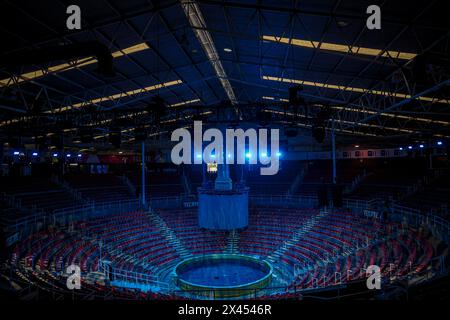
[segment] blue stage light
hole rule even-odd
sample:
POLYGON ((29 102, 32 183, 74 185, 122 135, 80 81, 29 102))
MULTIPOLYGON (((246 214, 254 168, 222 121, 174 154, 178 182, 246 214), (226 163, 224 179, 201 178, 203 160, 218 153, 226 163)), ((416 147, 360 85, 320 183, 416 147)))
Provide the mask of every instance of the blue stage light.
POLYGON ((66 154, 66 157, 70 158, 71 156, 71 154, 66 154))
POLYGON ((196 158, 200 159, 202 157, 201 154, 197 154, 196 157, 196 158))
POLYGON ((419 145, 420 148, 424 148, 424 145, 422 144, 419 145))
POLYGON ((246 153, 245 157, 246 155, 246 158, 251 158, 252 154, 250 153, 246 153))
POLYGON ((281 157, 282 155, 282 153, 281 152, 277 152, 276 155, 277 157, 281 157))
POLYGON ((80 158, 82 157, 82 154, 79 154, 77 155, 79 159, 80 158))
POLYGON ((399 150, 402 151, 403 149, 403 147, 400 147, 399 150))
POLYGON ((267 153, 263 152, 265 153, 261 153, 261 157, 265 157, 263 158, 267 157, 267 153))
POLYGON ((408 146, 408 149, 412 149, 412 146, 408 146))
POLYGON ((53 157, 57 157, 58 155, 58 153, 53 153, 53 157))
POLYGON ((443 144, 442 141, 438 141, 437 144, 438 145, 442 145, 443 144))
POLYGON ((32 155, 33 156, 35 157, 39 155, 38 154, 37 152, 33 152, 32 155))
POLYGON ((14 151, 13 154, 15 155, 19 155, 19 151, 14 151))

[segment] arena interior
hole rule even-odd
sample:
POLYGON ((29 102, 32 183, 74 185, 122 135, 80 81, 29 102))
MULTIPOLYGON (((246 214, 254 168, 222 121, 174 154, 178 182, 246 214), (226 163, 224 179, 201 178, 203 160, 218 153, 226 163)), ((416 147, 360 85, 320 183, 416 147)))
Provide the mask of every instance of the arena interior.
POLYGON ((445 300, 449 299, 450 184, 450 31, 445 1, 403 1, 327 0, 163 0, 5 1, 0 4, 0 155, 1 297, 11 301, 158 300, 195 300, 402 301, 445 300), (242 141, 236 136, 236 153, 225 141, 229 131, 245 133, 242 141), (270 164, 276 171, 263 174, 270 164))

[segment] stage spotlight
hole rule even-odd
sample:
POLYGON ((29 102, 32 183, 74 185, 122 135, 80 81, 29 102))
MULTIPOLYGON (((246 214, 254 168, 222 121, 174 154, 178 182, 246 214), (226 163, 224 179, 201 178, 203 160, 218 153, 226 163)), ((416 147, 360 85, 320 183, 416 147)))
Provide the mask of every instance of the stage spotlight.
POLYGON ((14 155, 18 155, 21 154, 17 151, 14 151, 13 153, 14 155))
POLYGON ((78 154, 77 157, 80 158, 82 157, 82 154, 78 154))
POLYGON ((425 145, 421 144, 420 143, 419 148, 424 148, 424 146, 425 145))
POLYGON ((261 157, 265 158, 266 156, 267 158, 267 153, 261 153, 261 157))
POLYGON ((196 157, 198 159, 200 159, 202 157, 201 154, 197 154, 196 157))
POLYGON ((252 155, 251 153, 246 153, 245 156, 246 158, 250 159, 252 155))
POLYGON ((400 147, 399 150, 402 151, 403 149, 403 147, 400 147))
POLYGON ((277 157, 281 157, 282 155, 282 153, 281 152, 277 152, 276 155, 277 157))
POLYGON ((412 150, 410 149, 414 148, 412 146, 408 146, 408 149, 412 150))
POLYGON ((71 157, 71 154, 66 154, 66 157, 69 158, 71 157))
POLYGON ((37 152, 33 152, 32 155, 33 157, 37 157, 38 155, 38 153, 37 152))
POLYGON ((438 141, 437 144, 438 146, 439 144, 439 146, 443 144, 442 141, 438 141))
POLYGON ((58 157, 58 153, 53 153, 53 157, 58 157))

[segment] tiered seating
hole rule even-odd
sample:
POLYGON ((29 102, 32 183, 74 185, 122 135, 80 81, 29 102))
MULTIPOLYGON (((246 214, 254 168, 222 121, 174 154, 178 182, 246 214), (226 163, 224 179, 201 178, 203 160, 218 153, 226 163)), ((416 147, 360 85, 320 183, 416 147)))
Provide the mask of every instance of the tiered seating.
POLYGON ((7 226, 9 223, 19 218, 28 216, 33 213, 30 212, 28 213, 21 212, 19 209, 12 207, 5 202, 1 200, 0 201, 0 212, 2 213, 0 217, 0 225, 3 227, 7 226))
POLYGON ((242 253, 266 256, 273 252, 285 241, 292 235, 293 231, 301 227, 305 220, 311 217, 312 215, 317 214, 317 210, 298 210, 278 208, 259 208, 251 211, 249 217, 249 227, 244 231, 240 233, 240 237, 239 248, 242 253))
POLYGON ((407 205, 405 206, 416 208, 422 210, 423 212, 427 212, 431 211, 435 213, 450 219, 449 213, 450 211, 450 170, 446 170, 438 179, 431 184, 425 187, 418 192, 405 199, 403 199, 402 204, 407 205))
MULTIPOLYGON (((110 217, 101 218, 87 222, 87 229, 89 233, 94 234, 102 239, 107 244, 111 245, 114 249, 127 254, 141 261, 156 265, 161 265, 179 257, 172 247, 168 246, 166 239, 161 234, 159 229, 155 226, 150 224, 149 219, 144 213, 137 212, 127 215, 121 214, 110 217)), ((125 267, 121 263, 120 268, 125 267)))
POLYGON ((75 226, 73 232, 62 232, 44 231, 30 236, 19 246, 15 247, 11 260, 12 264, 18 264, 22 258, 25 266, 38 270, 48 270, 52 272, 59 272, 64 270, 66 266, 75 263, 81 266, 83 272, 97 271, 100 255, 99 240, 105 248, 113 248, 113 250, 103 249, 102 259, 112 261, 114 268, 134 272, 149 274, 150 266, 157 267, 178 258, 177 254, 174 249, 168 246, 164 237, 162 237, 157 227, 150 225, 148 217, 142 213, 130 213, 95 219, 75 226))
POLYGON ((323 263, 307 265, 300 269, 301 272, 297 275, 290 289, 299 289, 323 287, 335 285, 353 280, 362 279, 366 278, 365 271, 368 265, 379 265, 385 277, 400 277, 406 275, 413 275, 425 270, 428 266, 433 255, 433 248, 430 241, 421 235, 416 233, 410 234, 387 240, 381 243, 367 247, 361 247, 355 251, 352 255, 346 256, 340 256, 336 259, 325 259, 323 263))
POLYGON ((51 182, 48 178, 38 177, 1 177, 1 191, 14 196, 21 204, 25 208, 32 209, 30 208, 41 209, 47 212, 52 212, 53 210, 77 205, 76 201, 71 194, 59 186, 51 182))
POLYGON ((417 183, 426 174, 426 169, 417 166, 412 168, 404 163, 399 163, 393 162, 382 166, 371 169, 371 174, 366 177, 352 195, 353 198, 366 199, 370 199, 378 197, 381 198, 387 198, 391 197, 394 199, 398 199, 405 195, 408 188, 417 183))
MULTIPOLYGON (((303 180, 296 193, 297 194, 311 196, 316 196, 320 186, 324 184, 332 184, 332 162, 329 160, 322 160, 324 161, 317 160, 317 161, 309 163, 306 175, 305 175, 303 180)), ((351 160, 339 160, 336 165, 337 173, 337 180, 339 184, 348 185, 352 183, 356 177, 362 175, 364 172, 364 168, 359 164, 361 163, 351 160)))
POLYGON ((194 254, 211 253, 215 253, 224 252, 226 245, 226 239, 227 235, 226 232, 217 231, 213 232, 201 229, 198 226, 198 215, 197 210, 192 209, 190 210, 159 210, 158 213, 165 221, 170 228, 174 231, 187 249, 194 254))
POLYGON ((256 165, 252 165, 251 170, 246 170, 246 185, 250 187, 250 194, 255 194, 286 195, 297 174, 301 171, 301 163, 297 161, 291 161, 288 163, 282 163, 278 172, 276 175, 261 175, 260 170, 260 166, 256 165))
POLYGON ((84 197, 97 202, 105 202, 136 199, 136 195, 133 195, 126 185, 120 180, 120 178, 112 174, 98 174, 96 175, 68 175, 64 178, 71 186, 81 192, 84 197))
MULTIPOLYGON (((279 272, 285 272, 289 278, 286 295, 280 295, 278 289, 268 296, 274 298, 286 297, 298 290, 332 286, 338 283, 364 278, 366 266, 374 264, 379 265, 386 278, 399 278, 418 274, 428 269, 434 257, 447 253, 447 247, 423 231, 405 230, 399 233, 400 226, 366 218, 353 213, 343 212, 324 213, 311 209, 264 208, 252 208, 249 219, 249 228, 239 231, 237 249, 242 254, 258 255, 270 261, 277 260, 274 264, 279 272), (301 233, 296 232, 306 225, 310 226, 301 233), (285 247, 288 240, 292 242, 296 234, 296 241, 285 247), (281 252, 280 256, 272 255, 276 252, 281 252)), ((16 245, 9 260, 11 265, 18 267, 15 271, 22 280, 37 282, 49 291, 65 289, 61 273, 70 263, 80 264, 84 276, 97 270, 100 257, 100 240, 102 244, 102 259, 110 261, 115 269, 134 274, 155 275, 165 272, 182 259, 175 246, 172 235, 168 235, 166 228, 153 223, 154 219, 141 211, 106 216, 77 223, 67 230, 48 229, 33 234, 16 245)), ((224 232, 211 232, 197 228, 197 214, 195 209, 175 209, 171 210, 158 210, 157 213, 190 254, 197 254, 226 252, 229 233, 224 232)), ((121 299, 174 298, 175 296, 141 292, 137 289, 127 289, 113 288, 87 281, 82 288, 99 294, 113 290, 113 296, 121 299)))
MULTIPOLYGON (((176 168, 168 167, 154 167, 156 168, 151 168, 146 171, 146 194, 147 198, 154 198, 172 196, 183 194, 184 192, 183 186, 181 185, 180 174, 176 168)), ((141 185, 141 176, 140 172, 134 171, 132 172, 128 172, 127 176, 133 185, 140 191, 141 185)))

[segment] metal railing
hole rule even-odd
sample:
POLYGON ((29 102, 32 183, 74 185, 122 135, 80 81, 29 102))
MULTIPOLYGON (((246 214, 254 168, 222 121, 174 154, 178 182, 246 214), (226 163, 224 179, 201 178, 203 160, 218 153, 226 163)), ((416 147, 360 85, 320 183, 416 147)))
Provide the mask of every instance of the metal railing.
POLYGON ((415 227, 421 227, 425 226, 429 227, 434 236, 443 240, 450 244, 450 222, 442 217, 436 215, 424 213, 417 209, 411 208, 396 204, 392 204, 392 213, 390 219, 399 223, 411 225, 415 227))
MULTIPOLYGON (((262 196, 256 195, 250 195, 249 199, 252 205, 269 206, 291 207, 304 208, 314 208, 318 206, 318 200, 316 196, 298 195, 266 195, 262 196)), ((350 209, 354 212, 358 213, 362 213, 364 210, 372 208, 378 208, 380 200, 376 199, 370 200, 352 199, 348 199, 344 198, 343 203, 344 207, 350 209)))
MULTIPOLYGON (((38 213, 34 215, 16 220, 12 230, 20 231, 20 237, 26 236, 28 232, 34 232, 47 224, 62 225, 67 225, 71 222, 109 214, 134 211, 141 208, 139 200, 118 201, 94 203, 86 205, 55 210, 52 214, 38 213)), ((399 205, 393 203, 389 216, 389 220, 417 228, 427 226, 435 236, 449 243, 450 239, 450 222, 438 216, 422 213, 420 210, 399 205)), ((256 196, 251 195, 249 198, 251 205, 268 206, 293 207, 317 207, 317 198, 313 196, 292 196, 288 195, 256 196)), ((172 197, 150 198, 149 203, 152 208, 182 208, 185 199, 181 195, 172 197)), ((379 209, 381 201, 377 199, 370 200, 352 199, 344 199, 344 206, 362 214, 364 209, 379 209)), ((432 271, 426 270, 422 272, 424 279, 428 280, 437 275, 448 274, 449 267, 446 262, 434 261, 438 267, 431 266, 432 271)), ((315 294, 320 287, 312 288, 306 290, 289 290, 285 287, 280 289, 279 293, 292 294, 299 294, 299 297, 323 299, 315 294)), ((137 282, 143 278, 139 275, 127 273, 123 274, 118 270, 117 276, 125 280, 137 282)), ((269 290, 273 293, 277 288, 268 288, 259 292, 254 292, 250 297, 257 298, 269 290)), ((335 287, 336 293, 333 299, 347 297, 340 294, 340 289, 335 287)), ((144 281, 155 283, 155 279, 148 278, 144 281)), ((357 295, 365 293, 352 293, 351 295, 357 295)), ((414 277, 421 276, 415 273, 414 277)), ((14 201, 10 199, 6 201, 14 201)))

